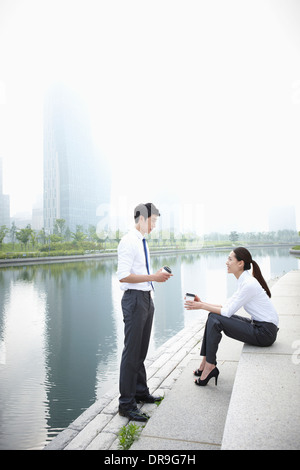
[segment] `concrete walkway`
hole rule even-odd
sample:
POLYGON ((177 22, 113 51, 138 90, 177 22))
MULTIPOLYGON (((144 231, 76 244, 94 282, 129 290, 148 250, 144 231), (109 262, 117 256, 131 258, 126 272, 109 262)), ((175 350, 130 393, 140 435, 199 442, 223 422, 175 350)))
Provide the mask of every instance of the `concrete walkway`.
MULTIPOLYGON (((217 388, 213 380, 205 387, 197 387, 194 383, 193 370, 199 366, 200 360, 199 353, 207 312, 199 312, 199 321, 191 327, 184 329, 160 348, 154 357, 147 361, 148 382, 151 393, 165 394, 165 398, 160 405, 143 405, 142 409, 152 416, 144 427, 138 440, 132 445, 131 450, 162 450, 259 449, 275 448, 280 449, 300 449, 300 366, 300 271, 292 271, 284 276, 272 287, 273 301, 280 317, 280 329, 276 343, 269 348, 252 348, 223 336, 218 353, 218 366, 220 373, 217 388)), ((117 450, 119 442, 117 435, 121 427, 128 423, 128 419, 118 415, 118 390, 115 389, 96 402, 65 430, 49 443, 46 449, 102 449, 117 450)))
MULTIPOLYGON (((49 450, 100 449, 118 449, 118 433, 122 427, 130 422, 127 418, 119 416, 118 411, 118 400, 119 396, 118 385, 112 389, 97 401, 46 446, 45 449, 49 450)), ((202 339, 202 335, 205 323, 205 318, 203 317, 196 323, 182 330, 156 351, 155 355, 146 361, 148 384, 151 393, 158 393, 167 397, 179 377, 189 361, 191 356, 195 354, 199 357, 199 343, 202 339)), ((142 409, 152 416, 159 410, 156 404, 152 405, 143 405, 142 409)))
POLYGON ((300 449, 300 271, 286 273, 272 289, 272 300, 280 316, 278 339, 271 348, 261 348, 245 345, 243 349, 237 372, 223 436, 222 449, 255 449, 275 449, 291 450, 300 449))

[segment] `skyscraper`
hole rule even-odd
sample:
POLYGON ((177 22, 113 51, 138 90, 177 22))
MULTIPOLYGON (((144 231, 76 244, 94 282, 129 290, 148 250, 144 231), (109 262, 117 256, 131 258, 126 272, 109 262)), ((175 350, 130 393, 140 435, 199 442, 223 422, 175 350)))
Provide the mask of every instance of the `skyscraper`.
POLYGON ((10 228, 10 199, 9 195, 4 195, 3 192, 3 169, 2 160, 0 157, 0 226, 4 225, 8 228, 10 228))
POLYGON ((98 221, 97 215, 97 209, 100 205, 109 203, 110 197, 110 177, 108 166, 101 157, 93 142, 89 115, 85 105, 75 93, 62 84, 54 84, 45 96, 44 113, 44 227, 47 232, 52 232, 54 224, 56 219, 65 219, 66 225, 71 231, 75 231, 77 225, 81 225, 85 230, 91 225, 96 225, 98 221))

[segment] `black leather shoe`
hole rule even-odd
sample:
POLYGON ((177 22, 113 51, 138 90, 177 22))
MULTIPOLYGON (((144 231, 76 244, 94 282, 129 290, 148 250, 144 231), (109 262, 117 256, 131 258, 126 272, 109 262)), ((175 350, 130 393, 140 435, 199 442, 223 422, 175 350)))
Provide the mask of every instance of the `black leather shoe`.
POLYGON ((122 416, 127 417, 132 420, 142 422, 147 422, 150 417, 150 416, 146 414, 139 411, 138 408, 136 408, 129 410, 125 410, 119 407, 119 414, 122 416))
POLYGON ((149 394, 150 395, 140 396, 136 396, 135 398, 137 403, 142 403, 140 402, 147 403, 152 403, 159 402, 164 398, 160 396, 153 396, 149 394))

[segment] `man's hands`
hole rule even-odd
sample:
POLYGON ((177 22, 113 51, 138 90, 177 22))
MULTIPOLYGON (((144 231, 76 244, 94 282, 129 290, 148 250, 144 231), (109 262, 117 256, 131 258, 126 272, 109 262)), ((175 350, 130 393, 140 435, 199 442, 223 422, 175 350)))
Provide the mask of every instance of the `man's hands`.
POLYGON ((152 280, 156 282, 165 282, 174 274, 170 274, 163 270, 163 267, 156 272, 156 273, 151 276, 153 278, 152 280))

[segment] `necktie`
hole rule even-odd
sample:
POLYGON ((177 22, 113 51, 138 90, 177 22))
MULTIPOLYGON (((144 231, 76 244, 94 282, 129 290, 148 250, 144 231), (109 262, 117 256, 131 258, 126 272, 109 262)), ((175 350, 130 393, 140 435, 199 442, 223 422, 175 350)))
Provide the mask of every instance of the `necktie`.
MULTIPOLYGON (((149 266, 148 257, 147 247, 146 244, 146 240, 147 239, 143 238, 143 243, 145 256, 147 271, 150 276, 149 266)), ((150 283, 152 288, 154 291, 154 287, 151 281, 150 283)))

